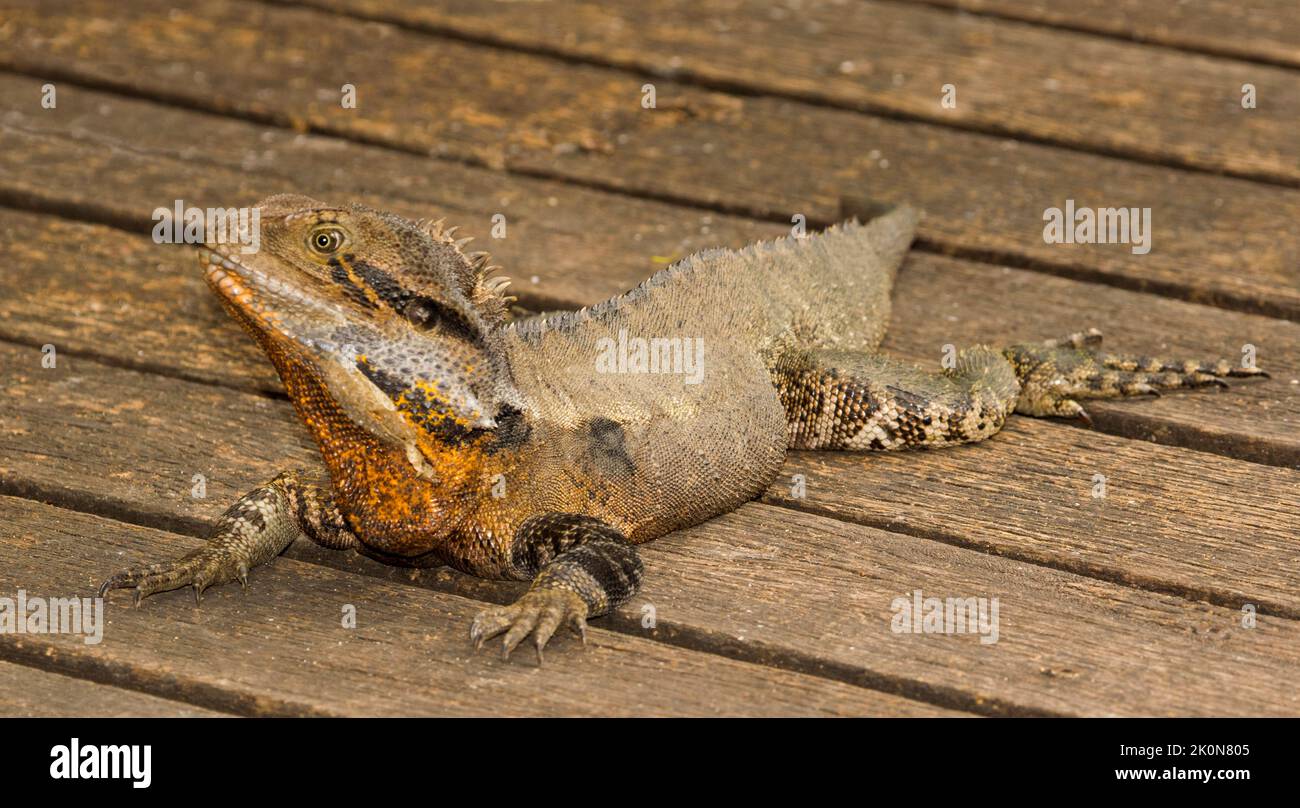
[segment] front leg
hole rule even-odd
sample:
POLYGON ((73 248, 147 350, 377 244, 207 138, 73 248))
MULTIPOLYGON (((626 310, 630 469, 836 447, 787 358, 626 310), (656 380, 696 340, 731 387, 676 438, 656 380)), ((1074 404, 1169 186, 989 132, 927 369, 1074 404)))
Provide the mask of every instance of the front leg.
POLYGON ((504 658, 531 632, 540 664, 543 648, 560 625, 569 621, 585 640, 586 619, 608 613, 632 597, 639 589, 644 568, 634 546, 615 528, 598 519, 574 513, 551 512, 527 518, 516 531, 510 547, 509 569, 514 578, 533 581, 529 590, 512 605, 485 609, 474 619, 470 637, 480 649, 485 641, 505 631, 503 654, 504 658))
POLYGON ((334 549, 355 549, 360 543, 328 496, 317 487, 302 482, 297 472, 284 472, 268 483, 244 495, 222 515, 207 545, 171 561, 152 564, 118 572, 102 584, 98 593, 101 598, 111 589, 134 588, 134 601, 137 607, 143 598, 155 593, 191 585, 197 606, 204 588, 238 579, 246 588, 249 570, 278 556, 297 537, 304 534, 319 544, 334 549))

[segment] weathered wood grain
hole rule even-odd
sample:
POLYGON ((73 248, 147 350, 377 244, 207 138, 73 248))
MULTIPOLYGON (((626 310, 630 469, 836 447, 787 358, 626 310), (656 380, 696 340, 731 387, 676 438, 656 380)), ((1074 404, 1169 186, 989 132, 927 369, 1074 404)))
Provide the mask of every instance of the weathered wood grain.
MULTIPOLYGON (((1282 613, 1300 616, 1296 499, 1300 492, 1300 473, 1126 440, 1045 421, 1017 418, 998 436, 983 444, 944 451, 874 454, 801 453, 793 455, 782 477, 767 494, 774 501, 788 502, 791 475, 804 473, 809 491, 800 506, 1071 569, 1211 597, 1219 602, 1252 601, 1282 613), (1107 498, 1094 499, 1095 473, 1107 476, 1107 498)), ((167 526, 198 532, 245 491, 286 468, 320 469, 316 451, 284 401, 113 368, 66 356, 57 369, 42 369, 38 351, 0 345, 9 380, 6 392, 7 430, 0 435, 0 481, 21 493, 52 496, 101 513, 155 514, 167 526), (202 475, 206 497, 194 498, 195 475, 202 475)))
POLYGON ((1300 538, 1300 474, 1112 437, 1029 419, 1015 419, 991 441, 921 459, 900 453, 861 458, 835 453, 793 453, 782 478, 769 489, 765 499, 829 515, 1153 589, 1173 591, 1226 604, 1254 603, 1274 612, 1300 618, 1300 538), (795 474, 805 479, 806 496, 798 499, 791 484, 795 474))
POLYGON ((1292 0, 1251 0, 1248 4, 1231 0, 1202 0, 1156 3, 1145 0, 1074 0, 1064 3, 1047 0, 913 0, 920 3, 1097 33, 1149 43, 1248 60, 1300 67, 1300 20, 1292 0))
MULTIPOLYGON (((1275 374, 1272 380, 1235 383, 1227 393, 1170 394, 1158 401, 1098 402, 1088 405, 1100 428, 1123 435, 1201 449, 1273 465, 1300 466, 1300 388, 1290 382, 1300 376, 1300 324, 1226 311, 1040 274, 914 253, 901 272, 887 349, 932 364, 947 345, 1005 344, 1097 327, 1108 333, 1112 349, 1177 356, 1240 358, 1243 346, 1254 345, 1259 364, 1275 374)), ((281 389, 271 369, 207 291, 188 251, 108 228, 34 214, 0 211, 0 228, 15 264, 30 271, 0 275, 0 336, 187 378, 272 391, 281 389)), ((529 220, 503 242, 502 260, 517 278, 544 273, 538 284, 522 283, 521 294, 542 289, 541 303, 590 304, 635 285, 657 266, 644 254, 682 250, 681 231, 692 249, 708 238, 736 246, 772 233, 769 225, 720 215, 701 226, 695 212, 669 206, 584 193, 559 198, 555 219, 529 220), (577 224, 600 215, 611 224, 590 242, 594 263, 586 262, 577 224)), ((114 189, 111 217, 138 218, 152 195, 165 191, 150 177, 131 182, 107 167, 98 187, 114 189)), ((446 214, 470 220, 469 233, 481 232, 482 216, 461 207, 434 208, 399 198, 377 198, 373 203, 413 215, 446 214)), ((189 189, 200 193, 214 185, 213 196, 246 180, 213 170, 193 178, 189 189)), ((80 199, 69 187, 60 199, 80 199)))
POLYGON ((223 714, 185 703, 50 672, 42 669, 0 661, 0 717, 218 717, 223 714))
MULTIPOLYGON (((90 646, 74 635, 0 635, 0 655, 147 690, 173 698, 249 715, 937 715, 949 712, 930 705, 806 675, 765 668, 599 629, 590 630, 585 648, 572 636, 558 638, 543 668, 521 658, 504 662, 492 653, 474 653, 465 628, 480 605, 463 598, 281 559, 257 576, 268 597, 249 598, 236 587, 210 590, 199 610, 188 597, 172 596, 133 610, 126 598, 109 598, 103 642, 90 646), (343 611, 355 607, 356 629, 343 628, 343 611)), ((199 541, 24 500, 0 497, 0 559, 8 580, 34 594, 89 594, 102 568, 143 562, 199 541)))
POLYGON ((959 348, 979 343, 1002 345, 1049 338, 1093 327, 1103 330, 1106 351, 1177 358, 1227 358, 1237 364, 1251 351, 1274 378, 1259 384, 1233 381, 1229 390, 1170 393, 1159 398, 1085 403, 1098 429, 1106 432, 1300 469, 1300 326, 1293 322, 1231 312, 1024 271, 913 253, 900 273, 885 349, 936 369, 945 344, 959 348))
MULTIPOLYGON (((441 0, 433 3, 384 0, 305 0, 305 4, 492 43, 525 48, 753 93, 769 93, 868 112, 906 115, 922 120, 1275 181, 1300 182, 1300 141, 1294 136, 1294 120, 1300 116, 1300 90, 1287 69, 1159 49, 1064 31, 892 2, 808 0, 792 7, 756 0, 586 0, 554 8, 504 0, 441 0), (1241 86, 1250 82, 1267 101, 1248 111, 1241 107, 1241 86), (942 86, 956 87, 956 107, 941 106, 942 86)), ((1124 23, 1123 9, 1113 7, 1097 15, 1124 23)), ((1161 4, 1149 4, 1148 17, 1163 13, 1161 4)), ((1244 39, 1250 35, 1238 25, 1229 30, 1244 39)))
POLYGON ((826 670, 896 685, 897 691, 953 699, 963 695, 987 712, 1028 710, 1071 715, 1295 715, 1300 713, 1300 696, 1290 682, 1263 682, 1300 661, 1300 624, 1293 620, 1261 618, 1253 629, 1244 628, 1242 609, 1207 606, 883 531, 861 528, 809 514, 790 514, 753 504, 701 526, 673 534, 646 546, 646 587, 630 608, 653 605, 659 622, 704 623, 744 648, 800 653, 826 670), (918 590, 926 597, 999 598, 999 638, 996 643, 981 644, 975 636, 893 633, 894 601, 918 590))
MULTIPOLYGON (((284 22, 287 45, 259 54, 259 23, 214 3, 213 14, 225 8, 231 18, 213 32, 186 15, 164 24, 165 10, 95 16, 93 4, 65 18, 51 12, 41 19, 102 32, 79 43, 85 53, 72 61, 45 47, 31 52, 32 69, 264 121, 333 133, 408 150, 786 222, 797 213, 818 224, 906 201, 926 210, 921 236, 927 248, 1002 259, 1036 269, 1295 319, 1300 318, 1300 244, 1290 224, 1300 216, 1300 191, 1162 168, 921 124, 905 123, 771 98, 727 96, 664 82, 654 111, 640 108, 641 79, 616 71, 565 64, 387 29, 381 63, 352 48, 347 62, 330 58, 332 41, 379 35, 363 24, 299 9, 270 9, 266 20, 284 22), (1044 211, 1071 199, 1079 206, 1152 208, 1152 252, 1135 256, 1127 245, 1071 245, 1043 243, 1044 211), (354 111, 339 108, 335 94, 343 82, 356 83, 362 99, 354 111), (392 59, 441 81, 411 82, 390 67, 392 59)), ((215 162, 253 173, 250 183, 291 172, 293 188, 346 178, 358 196, 367 190, 395 194, 457 178, 446 162, 405 161, 402 172, 385 170, 394 160, 329 139, 301 139, 220 118, 78 90, 62 81, 59 109, 40 109, 40 80, 0 77, 13 139, 32 131, 76 132, 112 143, 115 159, 153 159, 136 151, 182 154, 190 163, 186 176, 215 162)), ((59 175, 79 172, 76 160, 55 159, 39 146, 14 141, 9 193, 36 193, 59 175)), ((605 222, 587 223, 587 236, 600 235, 605 222)), ((83 185, 85 196, 94 197, 95 184, 83 185)))
MULTIPOLYGON (((660 637, 761 662, 810 671, 980 712, 1272 712, 1292 709, 1279 693, 1248 689, 1210 699, 1207 692, 1190 698, 1181 675, 1164 681, 1170 670, 1223 672, 1232 658, 1258 665, 1300 650, 1300 622, 1270 621, 1282 635, 1251 634, 1249 654, 1235 634, 1231 648, 1207 649, 1204 631, 1217 638, 1238 618, 1239 598, 1267 612, 1297 613, 1295 516, 1276 503, 1296 489, 1294 472, 1183 452, 1156 453, 1154 447, 1049 424, 1033 424, 980 447, 911 455, 845 457, 833 473, 797 455, 784 474, 806 473, 810 507, 824 508, 833 491, 849 511, 878 496, 883 508, 925 510, 925 520, 951 523, 958 534, 933 541, 759 505, 646 546, 648 588, 622 612, 617 628, 638 634, 646 605, 654 606, 660 637), (864 609, 881 609, 918 586, 963 596, 1001 591, 1044 620, 1015 655, 978 645, 907 648, 863 643, 864 609), (1115 556, 1106 574, 1154 588, 1208 593, 1226 606, 1211 606, 1049 569, 1044 564, 1096 572, 1077 563, 1079 557, 1115 556), (1091 654, 1087 678, 1063 690, 1037 668, 1081 670, 1076 652, 1091 654), (1108 514, 1088 497, 1094 468, 1112 474, 1108 514), (1030 540, 1041 548, 1032 564, 944 544, 950 541, 1015 556, 1030 540), (877 568, 891 570, 870 599, 862 593, 860 577, 877 568), (873 467, 903 458, 907 466, 876 489, 873 467), (1133 480, 1158 471, 1171 480, 1154 489, 1133 480), (1071 645, 1060 640, 1081 632, 1080 622, 1102 626, 1071 645), (1235 520, 1220 516, 1222 502, 1236 498, 1235 520), (986 475, 972 483, 961 475, 974 464, 986 475), (906 556, 896 562, 884 561, 872 548, 906 556), (932 578, 920 569, 948 570, 955 578, 932 578), (989 581, 990 569, 1009 576, 996 588, 989 581), (1116 471, 1109 463, 1116 452, 1129 465, 1116 471), (1059 495, 1038 483, 1072 486, 1059 495), (1138 497, 1151 513, 1126 503, 1138 497), (950 495, 945 479, 961 483, 950 495), (1062 589, 1081 593, 1063 601, 1062 589), (1154 672, 1135 680, 1137 668, 1154 672)), ((0 485, 4 491, 199 534, 237 495, 285 467, 320 468, 314 452, 283 401, 70 359, 55 370, 26 370, 36 352, 8 349, 4 365, 14 369, 3 406, 12 415, 0 437, 0 485), (196 472, 206 479, 206 498, 192 497, 196 472)), ((406 580, 498 601, 517 591, 443 572, 411 576, 345 555, 316 550, 299 542, 289 555, 393 581, 406 580)), ((255 575, 254 592, 276 604, 277 583, 255 575)), ((119 563, 101 559, 82 570, 87 584, 119 563)), ((908 531, 923 519, 915 517, 897 525, 908 531)), ((886 626, 877 639, 897 641, 886 626)))
MULTIPOLYGON (((651 584, 596 637, 597 684, 568 669, 515 679, 451 642, 478 605, 459 596, 500 601, 518 591, 438 571, 415 576, 303 545, 257 578, 302 609, 222 593, 215 619, 173 592, 160 618, 123 609, 124 644, 93 650, 68 637, 0 638, 1 670, 37 672, 43 689, 125 711, 135 697, 185 711, 188 702, 242 714, 502 713, 485 688, 523 714, 703 713, 786 714, 938 714, 935 703, 990 714, 1300 714, 1300 702, 1287 684, 1300 652, 1295 593, 1295 472, 1151 447, 1034 421, 998 437, 1024 444, 891 467, 896 458, 795 456, 769 500, 664 539, 647 552, 651 584), (889 604, 914 589, 941 596, 993 595, 1005 604, 999 644, 985 647, 972 637, 894 635, 889 604), (382 621, 360 644, 332 637, 344 599, 382 621), (1075 477, 1102 463, 1109 496, 1076 503, 1075 477), (794 473, 808 478, 807 497, 792 499, 785 488, 794 473), (156 641, 165 632, 199 641, 179 652, 156 641), (1245 628, 1242 604, 1264 610, 1259 627, 1245 628), (417 708, 393 709, 393 694, 413 692, 417 708)), ((928 113, 889 106, 833 81, 800 90, 810 31, 789 30, 795 81, 762 88, 771 59, 721 64, 733 78, 710 77, 707 47, 667 68, 622 64, 732 91, 780 94, 814 104, 721 95, 667 83, 674 127, 689 128, 688 138, 627 127, 616 102, 628 72, 581 66, 582 33, 554 46, 546 22, 510 47, 561 55, 578 89, 605 100, 555 116, 543 106, 562 95, 550 76, 542 106, 519 100, 520 84, 561 63, 368 25, 397 42, 396 60, 421 69, 447 61, 419 50, 434 41, 493 82, 488 104, 467 103, 469 79, 455 77, 456 111, 423 130, 395 106, 361 127, 328 120, 329 89, 303 114, 274 86, 234 100, 182 58, 143 65, 127 82, 109 74, 94 47, 78 49, 76 64, 58 36, 39 42, 64 60, 51 68, 73 110, 36 113, 30 95, 0 118, 0 202, 115 225, 111 228, 0 210, 0 235, 22 239, 21 269, 53 268, 45 283, 0 278, 4 336, 34 347, 52 339, 63 352, 60 370, 42 371, 31 348, 0 345, 5 390, 0 401, 0 490, 100 512, 97 517, 0 496, 0 568, 38 586, 94 586, 87 569, 194 545, 191 538, 105 520, 104 515, 197 533, 264 468, 318 464, 280 400, 214 386, 275 391, 275 381, 201 291, 188 259, 137 237, 151 207, 177 199, 247 203, 270 181, 330 198, 358 199, 416 216, 440 211, 482 222, 506 206, 526 237, 503 250, 520 267, 543 267, 527 296, 546 305, 570 303, 671 260, 676 248, 747 241, 778 226, 699 210, 699 206, 782 219, 781 200, 826 189, 814 223, 898 200, 841 187, 892 164, 880 153, 821 186, 802 178, 777 189, 750 187, 744 164, 789 140, 789 119, 799 119, 800 136, 839 122, 856 126, 808 173, 827 177, 865 121, 903 131, 903 124, 826 109, 834 105, 924 119, 928 113), (780 114, 757 138, 724 141, 736 202, 723 200, 715 177, 688 176, 719 130, 745 130, 763 103, 780 114), (208 497, 195 500, 186 461, 153 467, 180 445, 192 460, 222 454, 208 497), (227 118, 67 87, 68 78, 235 116, 227 118), (634 241, 601 223, 613 214, 637 222, 634 241), (541 176, 617 189, 619 196, 542 180, 541 176), (695 204, 696 211, 630 197, 627 193, 695 204), (413 154, 433 147, 454 160, 433 163, 413 154), (198 346, 196 359, 174 348, 178 337, 198 346), (345 139, 296 135, 290 129, 330 132, 345 139)), ((1175 280, 1160 250, 1153 264, 1096 251, 1067 259, 1032 254, 1019 235, 985 227, 978 212, 953 232, 926 230, 923 248, 1011 259, 1036 273, 925 255, 908 262, 890 348, 929 361, 945 343, 1055 335, 1072 315, 1109 329, 1114 348, 1232 354, 1244 341, 1261 346, 1260 363, 1295 374, 1296 325, 1043 276, 1042 270, 1295 317, 1296 241, 1273 233, 1272 264, 1233 287, 1208 270, 1175 280)), ((1116 404, 1092 410, 1106 429, 1280 464, 1296 463, 1296 396, 1285 378, 1246 387, 1248 399, 1168 397, 1147 413, 1116 404)), ((1223 188, 1292 192, 1140 165, 1195 206, 1223 207, 1223 188)), ((1019 92, 1016 86, 961 120, 905 127, 949 145, 1021 146, 947 127, 1003 132, 978 116, 1019 92)), ((173 10, 168 31, 139 19, 124 41, 172 55, 206 23, 173 10)), ((1152 161, 1209 167, 1221 154, 1177 155, 1194 131, 1176 114, 1172 147, 1126 146, 1152 161)), ((305 12, 236 3, 267 29, 305 12)), ((30 91, 40 82, 0 75, 0 99, 30 91)), ((981 73, 961 60, 990 44, 978 30, 952 64, 981 73)), ((406 18, 403 23, 464 39, 497 40, 406 18)), ((1028 146, 1044 175, 1061 149, 1028 146)), ((1001 26, 996 43, 1014 46, 1029 26, 1001 26)), ((1258 128, 1248 160, 1274 147, 1258 128)), ((368 0, 325 0, 365 16, 368 0)), ((1007 125, 1036 127, 1033 104, 1007 125)), ((101 32, 110 15, 96 12, 84 33, 101 32)), ((290 48, 281 68, 316 58, 290 48)), ((407 103, 425 104, 437 94, 417 89, 407 103)), ((1244 173, 1293 185, 1294 177, 1244 173)), ((1125 152, 1082 140, 1078 148, 1125 152)), ((1061 143, 1052 131, 1024 136, 1061 143)), ((1101 167, 1123 162, 1079 155, 1101 167)))
POLYGON ((0 200, 15 205, 105 221, 149 236, 155 207, 171 208, 177 198, 196 206, 246 206, 271 193, 292 192, 313 195, 334 203, 356 202, 381 206, 415 218, 445 217, 479 239, 474 247, 489 250, 515 279, 514 292, 538 304, 566 304, 579 299, 595 300, 617 294, 676 259, 707 247, 788 233, 787 227, 761 222, 414 156, 319 136, 305 135, 70 87, 59 91, 63 106, 49 114, 20 110, 28 93, 39 93, 39 82, 0 74, 0 98, 16 107, 0 123, 0 200), (506 218, 505 237, 491 237, 492 219, 498 213, 506 218))

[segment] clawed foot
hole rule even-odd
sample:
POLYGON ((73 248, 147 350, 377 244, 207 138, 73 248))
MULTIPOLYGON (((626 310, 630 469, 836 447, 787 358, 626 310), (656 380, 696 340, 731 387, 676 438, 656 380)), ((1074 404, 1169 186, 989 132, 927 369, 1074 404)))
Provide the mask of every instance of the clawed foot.
POLYGON ((538 664, 542 663, 543 648, 558 628, 568 621, 586 644, 588 606, 575 592, 559 588, 531 589, 511 605, 486 608, 477 615, 471 628, 470 637, 477 649, 481 649, 486 641, 505 631, 503 642, 503 658, 507 658, 513 649, 531 633, 534 639, 538 664))
POLYGON ((1106 354, 1100 352, 1102 333, 1093 329, 1056 340, 1011 346, 1002 352, 1015 367, 1022 388, 1015 411, 1028 415, 1074 417, 1092 423, 1078 399, 1112 398, 1159 394, 1160 389, 1191 388, 1212 386, 1227 387, 1224 377, 1269 377, 1259 368, 1237 366, 1224 359, 1211 362, 1106 354))
POLYGON ((158 563, 134 568, 115 574, 102 584, 98 593, 101 598, 109 591, 115 589, 134 588, 134 605, 138 607, 144 598, 155 593, 177 589, 188 585, 192 587, 196 606, 200 604, 202 592, 210 586, 238 579, 247 588, 249 566, 225 549, 206 545, 170 562, 158 563))

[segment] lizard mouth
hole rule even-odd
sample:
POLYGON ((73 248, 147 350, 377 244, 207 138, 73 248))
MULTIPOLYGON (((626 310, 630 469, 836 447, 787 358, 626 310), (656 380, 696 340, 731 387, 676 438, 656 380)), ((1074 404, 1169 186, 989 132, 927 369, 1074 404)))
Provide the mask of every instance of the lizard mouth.
POLYGON ((242 313, 256 321, 261 327, 293 337, 281 314, 282 310, 295 308, 310 309, 318 307, 318 302, 293 285, 214 249, 200 247, 199 260, 205 271, 205 279, 211 288, 242 313))
POLYGON ((252 292, 244 278, 244 274, 249 270, 227 257, 213 251, 200 248, 199 253, 199 260, 205 271, 205 278, 211 286, 225 297, 242 308, 251 308, 252 292))
POLYGON ((229 304, 264 330, 284 333, 284 324, 271 308, 265 305, 262 298, 254 288, 254 284, 263 283, 270 280, 265 274, 236 261, 230 257, 206 248, 200 248, 199 260, 204 269, 205 279, 210 287, 229 304))

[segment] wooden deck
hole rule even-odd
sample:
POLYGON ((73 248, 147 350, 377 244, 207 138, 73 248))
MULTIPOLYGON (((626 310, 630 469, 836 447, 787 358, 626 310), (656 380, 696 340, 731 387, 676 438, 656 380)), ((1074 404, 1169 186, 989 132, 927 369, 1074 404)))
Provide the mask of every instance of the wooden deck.
POLYGON ((1096 325, 1114 350, 1235 359, 1250 344, 1272 380, 1234 383, 1231 390, 1089 406, 1097 428, 1020 417, 986 444, 925 454, 797 454, 760 502, 645 546, 646 589, 617 615, 594 622, 588 647, 558 636, 542 669, 524 652, 509 661, 471 651, 466 627, 481 603, 509 601, 520 589, 437 570, 413 574, 299 542, 250 585, 210 589, 200 610, 187 592, 159 595, 135 611, 126 596, 109 598, 102 644, 70 635, 0 634, 0 714, 72 715, 624 715, 1300 715, 1300 249, 1300 14, 1292 1, 1150 3, 1133 0, 897 0, 847 3, 648 0, 573 3, 211 0, 192 8, 152 0, 4 2, 0 15, 0 421, 0 595, 86 596, 112 570, 194 547, 232 499, 286 467, 320 464, 269 366, 205 289, 190 251, 151 241, 155 207, 244 205, 289 190, 450 220, 486 243, 531 307, 584 305, 619 292, 691 250, 779 235, 799 213, 814 227, 907 201, 925 210, 920 237, 901 274, 887 349, 936 367, 944 345, 1045 338, 1096 325), (1043 211, 1065 204, 1152 208, 1152 250, 1043 243, 1043 211), (920 588, 927 596, 999 598, 1000 639, 891 632, 891 602, 920 588), (493 213, 508 216, 508 238, 487 238, 493 213), (341 85, 356 85, 357 109, 339 107, 341 85), (1255 85, 1258 107, 1241 108, 1242 84, 1255 85), (940 106, 941 85, 956 86, 956 109, 940 106), (43 84, 57 87, 57 108, 41 108, 43 84), (641 108, 643 84, 655 84, 657 108, 641 108), (341 627, 344 604, 357 607, 358 628, 341 627), (791 496, 793 474, 806 475, 807 497, 791 496), (57 368, 42 368, 44 345, 56 346, 57 368), (191 497, 194 475, 206 477, 206 498, 191 497))

